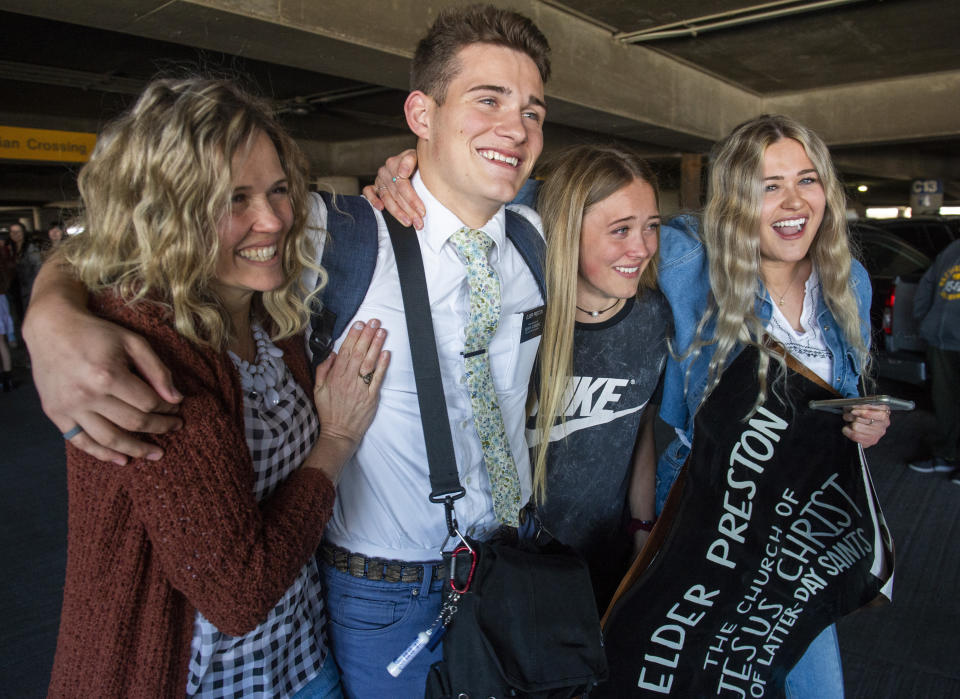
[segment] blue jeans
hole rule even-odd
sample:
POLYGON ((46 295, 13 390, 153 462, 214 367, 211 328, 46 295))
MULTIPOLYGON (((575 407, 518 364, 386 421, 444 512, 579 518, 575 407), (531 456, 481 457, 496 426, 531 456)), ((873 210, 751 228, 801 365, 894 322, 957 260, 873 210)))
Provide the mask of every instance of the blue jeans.
POLYGON ((321 563, 329 624, 327 628, 333 654, 340 669, 344 694, 349 698, 366 699, 373 697, 423 697, 428 668, 442 657, 442 643, 431 653, 425 647, 395 679, 385 670, 417 637, 420 632, 429 629, 439 614, 442 598, 442 580, 431 581, 433 564, 425 564, 424 582, 396 583, 358 578, 321 563))
POLYGON ((339 673, 331 653, 328 654, 319 674, 312 679, 295 694, 291 699, 343 699, 343 694, 341 689, 339 673))
POLYGON ((802 657, 788 674, 785 681, 785 696, 789 699, 843 699, 844 695, 843 677, 836 626, 833 624, 828 627, 811 643, 802 657))

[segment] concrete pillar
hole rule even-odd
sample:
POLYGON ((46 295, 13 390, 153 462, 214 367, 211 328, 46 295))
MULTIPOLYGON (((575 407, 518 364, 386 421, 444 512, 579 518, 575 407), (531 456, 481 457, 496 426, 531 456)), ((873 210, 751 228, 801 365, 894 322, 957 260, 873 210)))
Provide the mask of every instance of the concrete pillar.
POLYGON ((679 205, 682 210, 695 211, 699 210, 702 206, 701 176, 703 156, 699 154, 683 153, 681 159, 681 179, 679 205))
POLYGON ((675 189, 661 189, 659 193, 659 208, 661 217, 664 221, 682 210, 679 203, 679 190, 675 189))

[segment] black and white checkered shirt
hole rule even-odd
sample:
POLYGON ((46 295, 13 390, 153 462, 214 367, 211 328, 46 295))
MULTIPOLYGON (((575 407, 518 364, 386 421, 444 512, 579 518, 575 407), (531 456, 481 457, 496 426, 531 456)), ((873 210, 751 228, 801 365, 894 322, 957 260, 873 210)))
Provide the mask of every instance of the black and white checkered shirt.
MULTIPOLYGON (((222 633, 198 611, 196 616, 187 688, 187 696, 247 698, 256 697, 290 697, 319 672, 327 655, 324 608, 319 573, 315 559, 311 558, 262 624, 247 634, 236 637, 222 633)), ((272 406, 263 393, 244 392, 244 418, 246 439, 256 474, 255 494, 258 501, 270 495, 283 480, 302 464, 318 435, 319 427, 308 397, 294 379, 281 359, 276 359, 276 366, 282 376, 275 387, 279 395, 279 403, 272 406)))

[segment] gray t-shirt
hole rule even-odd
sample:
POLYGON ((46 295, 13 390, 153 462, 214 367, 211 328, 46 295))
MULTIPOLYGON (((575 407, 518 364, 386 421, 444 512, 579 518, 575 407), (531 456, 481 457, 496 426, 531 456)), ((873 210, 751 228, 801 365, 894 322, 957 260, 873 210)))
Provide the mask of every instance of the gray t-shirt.
MULTIPOLYGON (((546 501, 539 507, 545 527, 558 539, 578 551, 589 563, 598 599, 605 603, 626 569, 632 544, 624 529, 629 516, 627 501, 633 452, 640 422, 658 387, 667 355, 666 339, 670 322, 669 306, 659 290, 647 290, 638 300, 630 299, 616 316, 600 324, 575 324, 573 374, 570 384, 565 425, 558 418, 550 438, 551 443, 547 461, 546 501)), ((534 439, 535 414, 528 420, 528 438, 534 439)))

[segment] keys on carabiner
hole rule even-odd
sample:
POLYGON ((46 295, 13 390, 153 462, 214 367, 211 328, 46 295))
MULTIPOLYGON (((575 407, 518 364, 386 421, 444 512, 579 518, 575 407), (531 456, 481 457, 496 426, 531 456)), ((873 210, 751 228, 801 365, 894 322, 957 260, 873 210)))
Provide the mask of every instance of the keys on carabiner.
POLYGON ((431 652, 436 649, 446 632, 457 611, 461 597, 470 589, 476 569, 477 554, 460 532, 455 529, 455 533, 463 542, 453 550, 450 558, 449 589, 441 606, 440 613, 429 629, 420 632, 415 640, 392 662, 388 664, 387 671, 396 678, 424 648, 431 652), (458 584, 457 577, 458 560, 462 557, 469 558, 470 564, 463 581, 458 584))
POLYGON ((458 605, 462 594, 466 593, 472 583, 476 565, 476 553, 457 530, 456 532, 463 542, 451 553, 449 580, 450 587, 441 606, 440 612, 430 628, 419 633, 414 641, 392 662, 388 664, 387 671, 396 678, 424 648, 432 652, 439 644, 458 609, 458 605), (458 587, 456 578, 457 562, 458 557, 469 555, 470 565, 465 581, 458 587))
POLYGON ((446 633, 447 629, 447 625, 441 622, 431 634, 426 647, 429 652, 434 651, 446 633))

